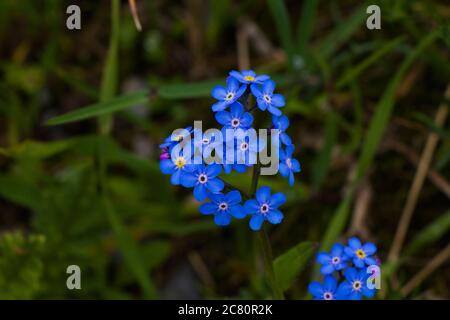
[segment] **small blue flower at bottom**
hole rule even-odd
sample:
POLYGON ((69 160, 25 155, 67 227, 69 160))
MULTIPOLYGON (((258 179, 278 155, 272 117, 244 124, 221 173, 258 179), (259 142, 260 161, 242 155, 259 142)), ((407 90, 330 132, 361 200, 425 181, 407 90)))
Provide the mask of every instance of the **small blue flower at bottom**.
POLYGON ((212 214, 214 215, 214 221, 216 225, 223 226, 229 225, 232 217, 239 219, 243 219, 246 215, 243 206, 240 204, 242 200, 240 192, 235 190, 225 194, 220 193, 218 194, 209 194, 208 197, 211 201, 203 204, 200 206, 199 211, 203 214, 207 215, 212 214))
POLYGON ((325 275, 329 275, 335 271, 340 271, 347 267, 346 261, 348 258, 344 253, 344 246, 337 243, 332 246, 330 253, 322 252, 317 255, 317 262, 322 265, 320 272, 325 275))
POLYGON ((364 297, 371 298, 375 295, 375 289, 370 289, 367 285, 367 280, 370 275, 366 273, 366 269, 358 270, 354 268, 348 268, 344 273, 346 280, 340 284, 338 290, 342 295, 346 296, 348 300, 360 300, 364 297))
POLYGON ((194 196, 197 201, 202 201, 206 199, 208 191, 212 193, 217 193, 223 190, 224 186, 224 182, 218 177, 222 170, 222 166, 218 164, 211 164, 207 166, 203 165, 197 165, 195 170, 191 172, 184 172, 181 178, 181 184, 185 187, 189 188, 194 187, 194 196))
POLYGON ((257 190, 256 195, 256 200, 254 199, 247 200, 244 206, 246 213, 251 214, 252 216, 249 223, 250 228, 254 231, 260 230, 264 220, 268 221, 272 224, 279 224, 282 220, 284 216, 283 216, 282 212, 277 209, 278 207, 286 202, 286 196, 281 192, 271 195, 271 191, 269 187, 263 186, 257 190))
POLYGON ((349 258, 353 260, 354 265, 358 268, 362 268, 366 265, 370 266, 371 265, 377 265, 376 259, 372 255, 376 254, 377 248, 373 243, 367 243, 363 245, 357 237, 353 237, 348 240, 348 245, 345 249, 345 253, 349 258))
POLYGON ((343 294, 342 289, 337 287, 337 281, 333 276, 329 275, 324 278, 324 283, 322 284, 316 281, 311 282, 308 287, 308 291, 313 296, 315 300, 345 300, 345 294, 343 294))
POLYGON ((284 152, 281 148, 280 151, 280 161, 279 170, 281 175, 285 177, 288 177, 289 185, 292 186, 294 185, 294 173, 297 173, 301 171, 301 169, 299 161, 291 157, 294 151, 294 145, 290 144, 292 145, 287 146, 285 151, 284 152))

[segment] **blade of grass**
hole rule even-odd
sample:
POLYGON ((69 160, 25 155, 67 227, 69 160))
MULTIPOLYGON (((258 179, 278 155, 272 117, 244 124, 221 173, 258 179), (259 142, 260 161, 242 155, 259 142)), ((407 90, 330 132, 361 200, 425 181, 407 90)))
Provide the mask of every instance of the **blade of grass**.
POLYGON ((145 90, 132 93, 115 98, 102 98, 99 103, 75 110, 48 120, 45 124, 51 126, 64 124, 88 119, 107 115, 108 116, 115 112, 140 104, 148 102, 148 94, 145 90))
POLYGON ((293 40, 290 21, 289 15, 284 0, 267 0, 268 5, 274 19, 280 41, 282 46, 285 51, 288 58, 290 68, 293 68, 294 62, 294 51, 293 40))
POLYGON ((347 69, 343 76, 339 79, 337 85, 336 85, 338 89, 350 83, 353 79, 357 78, 360 74, 383 57, 385 55, 394 49, 400 44, 404 41, 404 37, 402 36, 394 39, 388 42, 373 53, 359 64, 352 68, 347 69))
POLYGON ((311 36, 314 24, 317 9, 319 0, 307 0, 303 2, 300 20, 298 26, 297 32, 298 52, 300 56, 304 57, 306 52, 306 47, 308 43, 311 36))
POLYGON ((320 187, 323 181, 326 176, 330 166, 331 159, 333 146, 335 145, 338 133, 337 118, 335 112, 328 112, 325 128, 325 134, 324 143, 319 154, 314 162, 312 174, 312 181, 313 189, 317 191, 320 187))
POLYGON ((351 16, 342 23, 337 26, 328 36, 321 40, 320 44, 316 47, 315 52, 323 57, 325 60, 332 56, 335 51, 352 36, 355 32, 361 28, 366 18, 366 12, 367 4, 363 4, 357 8, 351 16))

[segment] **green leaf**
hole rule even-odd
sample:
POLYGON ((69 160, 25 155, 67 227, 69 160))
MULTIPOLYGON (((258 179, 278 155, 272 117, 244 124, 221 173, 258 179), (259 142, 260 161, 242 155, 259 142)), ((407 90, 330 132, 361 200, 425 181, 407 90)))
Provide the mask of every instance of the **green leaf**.
POLYGON ((12 202, 30 209, 34 209, 38 208, 41 203, 41 196, 39 188, 29 182, 14 176, 0 175, 0 196, 12 202))
POLYGON ((221 80, 212 80, 208 81, 192 83, 180 83, 168 84, 159 86, 158 95, 163 98, 170 99, 176 99, 193 98, 206 97, 210 96, 213 87, 219 84, 222 85, 225 83, 221 80))
POLYGON ((266 0, 272 13, 280 40, 283 48, 288 56, 289 64, 292 68, 293 64, 294 49, 290 21, 288 11, 284 2, 284 0, 266 0))
POLYGON ((116 98, 113 98, 105 102, 101 102, 87 107, 78 109, 60 116, 58 116, 48 120, 45 124, 48 125, 57 125, 79 121, 113 113, 136 105, 145 103, 149 102, 148 101, 147 91, 139 91, 133 93, 124 95, 116 98))
POLYGON ((286 291, 293 283, 300 273, 305 267, 309 261, 314 252, 314 247, 313 243, 309 242, 302 242, 291 248, 283 254, 277 257, 274 261, 274 270, 278 283, 283 291, 286 291))
POLYGON ((369 67, 379 60, 385 55, 395 48, 404 41, 404 37, 402 36, 394 39, 388 42, 384 45, 374 52, 368 57, 360 63, 353 67, 348 69, 340 79, 336 86, 340 88, 347 84, 349 84, 352 80, 356 78, 364 71, 369 67))

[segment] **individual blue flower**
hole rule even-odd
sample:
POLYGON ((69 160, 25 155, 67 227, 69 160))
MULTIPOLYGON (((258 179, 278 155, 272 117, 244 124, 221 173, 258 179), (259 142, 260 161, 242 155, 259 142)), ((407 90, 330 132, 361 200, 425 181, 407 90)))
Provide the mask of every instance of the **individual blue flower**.
POLYGON ((322 274, 327 275, 331 274, 335 271, 340 271, 347 267, 346 261, 348 258, 344 253, 344 246, 337 243, 333 245, 330 253, 322 252, 317 255, 317 262, 322 265, 320 271, 322 274))
POLYGON ((208 194, 208 198, 212 201, 204 203, 200 206, 199 211, 203 214, 207 215, 214 214, 214 221, 216 225, 225 226, 230 224, 232 217, 239 219, 244 218, 246 214, 242 205, 240 205, 242 200, 240 192, 235 190, 225 194, 220 193, 216 194, 208 194))
POLYGON ((308 291, 314 298, 314 300, 345 300, 346 295, 343 293, 343 289, 337 287, 337 282, 335 278, 330 275, 325 276, 323 285, 316 281, 311 282, 308 287, 308 291))
POLYGON ((233 130, 242 129, 246 129, 250 128, 253 122, 253 117, 250 113, 245 111, 241 103, 237 101, 230 105, 230 111, 222 111, 215 113, 215 117, 218 122, 224 126, 224 129, 235 129, 233 130))
POLYGON ((263 111, 267 110, 271 113, 276 116, 281 116, 282 112, 278 108, 285 106, 285 99, 282 95, 273 93, 275 88, 275 82, 271 80, 268 80, 263 83, 261 87, 257 85, 251 85, 251 91, 256 98, 258 107, 263 111))
POLYGON ((251 214, 252 216, 249 223, 251 229, 255 231, 260 230, 264 220, 268 221, 272 224, 279 224, 282 220, 284 216, 283 216, 282 212, 278 210, 278 207, 286 202, 286 196, 281 192, 271 195, 271 191, 269 187, 263 186, 258 189, 256 193, 256 199, 247 200, 244 206, 246 213, 251 214))
POLYGON ((340 284, 338 290, 341 295, 346 296, 348 300, 360 300, 364 297, 371 298, 375 295, 375 288, 370 289, 367 284, 367 280, 370 275, 366 273, 366 269, 358 270, 354 268, 348 268, 344 273, 346 280, 340 284))
POLYGON ((279 170, 281 175, 285 177, 288 177, 289 185, 293 187, 294 181, 294 173, 297 173, 301 171, 301 169, 299 161, 291 157, 294 151, 294 145, 290 144, 292 145, 287 146, 285 151, 284 152, 281 148, 280 153, 280 161, 279 170))
POLYGON ((206 166, 203 164, 195 166, 197 167, 191 172, 185 172, 181 177, 181 184, 185 187, 189 188, 194 187, 194 196, 197 201, 202 201, 206 199, 208 191, 212 193, 217 193, 224 189, 224 182, 218 177, 222 170, 222 167, 218 164, 211 164, 206 166))
POLYGON ((163 174, 170 174, 172 175, 170 180, 173 185, 181 185, 181 178, 183 174, 187 172, 191 172, 195 170, 195 165, 193 165, 191 160, 192 156, 190 155, 188 156, 184 154, 180 153, 175 159, 165 159, 160 161, 160 169, 163 174))
POLYGON ((377 250, 376 246, 372 243, 367 243, 363 245, 357 237, 353 237, 349 239, 347 248, 345 246, 345 253, 349 258, 353 260, 353 264, 358 268, 362 268, 366 265, 377 265, 376 260, 373 256, 377 250))
POLYGON ((286 115, 283 115, 279 116, 272 116, 272 121, 274 128, 279 130, 280 132, 280 139, 283 144, 287 146, 292 144, 292 140, 291 139, 285 131, 286 131, 289 126, 289 120, 287 116, 286 115))
POLYGON ((225 110, 227 106, 233 103, 244 93, 246 89, 246 85, 241 85, 240 87, 239 81, 232 77, 227 78, 227 87, 219 86, 214 87, 212 91, 212 96, 219 101, 212 105, 212 110, 215 112, 225 110))
POLYGON ((162 144, 160 144, 160 148, 163 149, 167 149, 171 152, 172 147, 181 142, 186 138, 191 135, 193 131, 194 131, 192 127, 188 127, 181 131, 181 133, 175 136, 172 134, 166 138, 162 144))
POLYGON ((256 75, 256 73, 252 70, 245 70, 241 72, 240 72, 233 70, 228 74, 232 77, 236 79, 240 82, 244 84, 254 84, 252 83, 262 84, 262 83, 270 78, 268 75, 256 75))

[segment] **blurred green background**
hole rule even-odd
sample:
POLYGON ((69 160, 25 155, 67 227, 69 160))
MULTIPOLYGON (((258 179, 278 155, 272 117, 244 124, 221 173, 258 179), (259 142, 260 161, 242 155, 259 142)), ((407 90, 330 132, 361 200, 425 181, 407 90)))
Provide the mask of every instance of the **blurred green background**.
MULTIPOLYGON (((450 6, 446 1, 416 0, 377 1, 215 0, 135 0, 143 31, 136 30, 128 1, 4 0, 0 2, 0 299, 64 298, 79 299, 270 298, 270 291, 262 276, 262 263, 255 246, 255 236, 247 227, 247 221, 234 221, 229 228, 217 228, 209 217, 201 216, 189 190, 171 186, 168 178, 159 172, 159 143, 175 129, 202 119, 204 127, 216 127, 210 94, 213 84, 222 83, 231 69, 250 69, 271 75, 278 82, 278 91, 287 97, 287 105, 283 111, 291 118, 290 130, 302 168, 292 189, 282 177, 264 177, 261 182, 287 194, 284 223, 269 229, 280 281, 288 299, 307 299, 307 282, 318 278, 314 266, 314 253, 337 241, 344 242, 351 234, 377 244, 382 267, 383 283, 378 298, 412 298, 419 299, 450 298, 450 210, 450 133, 448 115, 450 68, 450 6), (366 29, 366 8, 370 3, 381 6, 382 30, 366 29), (81 6, 81 30, 66 30, 66 7, 72 3, 81 6), (82 290, 68 290, 66 268, 74 263, 82 269, 82 290)), ((228 178, 243 189, 249 189, 250 173, 228 178)))

